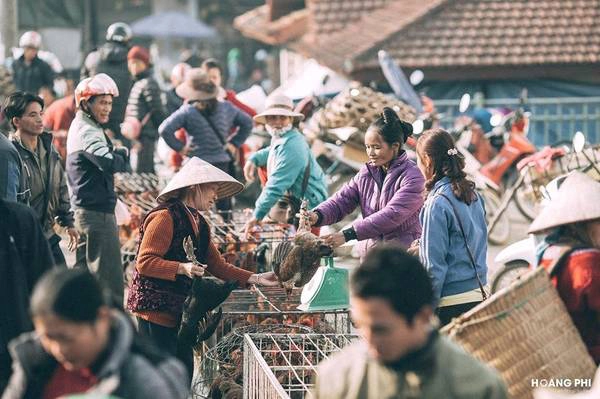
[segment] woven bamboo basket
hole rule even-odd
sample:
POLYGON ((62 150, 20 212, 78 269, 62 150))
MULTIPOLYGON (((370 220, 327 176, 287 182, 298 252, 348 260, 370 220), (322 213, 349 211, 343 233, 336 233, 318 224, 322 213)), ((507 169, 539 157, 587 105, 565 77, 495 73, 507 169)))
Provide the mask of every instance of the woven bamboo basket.
POLYGON ((533 398, 532 387, 532 379, 562 379, 593 378, 596 367, 556 290, 552 285, 546 271, 541 267, 519 279, 519 281, 492 296, 486 301, 453 321, 441 330, 468 352, 500 372, 508 387, 511 398, 520 399, 533 398))

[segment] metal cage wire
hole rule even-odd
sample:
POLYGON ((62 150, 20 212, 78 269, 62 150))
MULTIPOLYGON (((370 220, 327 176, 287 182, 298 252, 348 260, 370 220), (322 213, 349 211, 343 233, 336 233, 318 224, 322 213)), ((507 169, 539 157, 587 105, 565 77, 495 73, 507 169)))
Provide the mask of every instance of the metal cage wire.
POLYGON ((350 334, 245 334, 244 339, 244 399, 273 398, 298 399, 308 397, 317 373, 317 364, 355 340, 358 336, 350 334))

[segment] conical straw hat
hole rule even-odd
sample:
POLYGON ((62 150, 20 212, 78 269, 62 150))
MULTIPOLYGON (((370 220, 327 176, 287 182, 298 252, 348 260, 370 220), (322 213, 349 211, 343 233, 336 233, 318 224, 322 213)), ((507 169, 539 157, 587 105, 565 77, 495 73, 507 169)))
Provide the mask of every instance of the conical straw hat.
POLYGON ((177 191, 183 188, 200 184, 211 183, 218 183, 219 187, 217 193, 218 199, 229 197, 238 193, 244 189, 244 185, 233 177, 205 161, 197 157, 192 157, 172 178, 156 199, 160 204, 177 195, 177 191))
POLYGON ((532 223, 529 229, 529 233, 534 233, 567 224, 592 220, 600 218, 600 183, 583 173, 579 172, 572 172, 563 182, 556 195, 535 219, 532 223))

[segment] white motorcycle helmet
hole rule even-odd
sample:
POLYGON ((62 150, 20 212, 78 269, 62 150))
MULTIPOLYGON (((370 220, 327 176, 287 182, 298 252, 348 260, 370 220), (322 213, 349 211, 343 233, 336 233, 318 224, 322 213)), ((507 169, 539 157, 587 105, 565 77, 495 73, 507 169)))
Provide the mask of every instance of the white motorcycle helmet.
POLYGON ((39 49, 42 44, 42 39, 41 35, 37 32, 33 31, 26 31, 21 37, 19 41, 19 47, 23 48, 28 47, 39 49))

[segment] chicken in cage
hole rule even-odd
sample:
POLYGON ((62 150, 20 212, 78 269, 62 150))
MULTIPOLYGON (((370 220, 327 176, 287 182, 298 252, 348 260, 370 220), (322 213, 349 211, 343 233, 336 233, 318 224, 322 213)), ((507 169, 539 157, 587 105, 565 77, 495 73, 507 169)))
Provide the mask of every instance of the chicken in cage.
POLYGON ((253 333, 244 335, 244 360, 243 393, 245 398, 263 398, 268 397, 279 398, 302 399, 308 397, 317 373, 317 365, 334 353, 356 340, 358 336, 350 334, 326 334, 253 333))
POLYGON ((212 348, 205 348, 201 356, 201 361, 197 367, 193 385, 193 393, 195 398, 222 398, 230 392, 241 392, 243 381, 243 345, 244 335, 250 333, 297 334, 307 334, 315 332, 306 326, 298 325, 266 324, 239 327, 233 330, 212 348))
POLYGON ((217 338, 222 337, 235 328, 247 325, 271 324, 275 323, 304 325, 320 332, 347 333, 351 331, 352 327, 348 310, 344 309, 334 310, 304 311, 298 310, 302 289, 294 288, 289 295, 287 291, 280 287, 262 287, 251 290, 235 290, 222 305, 223 313, 223 318, 220 326, 217 330, 217 338))

